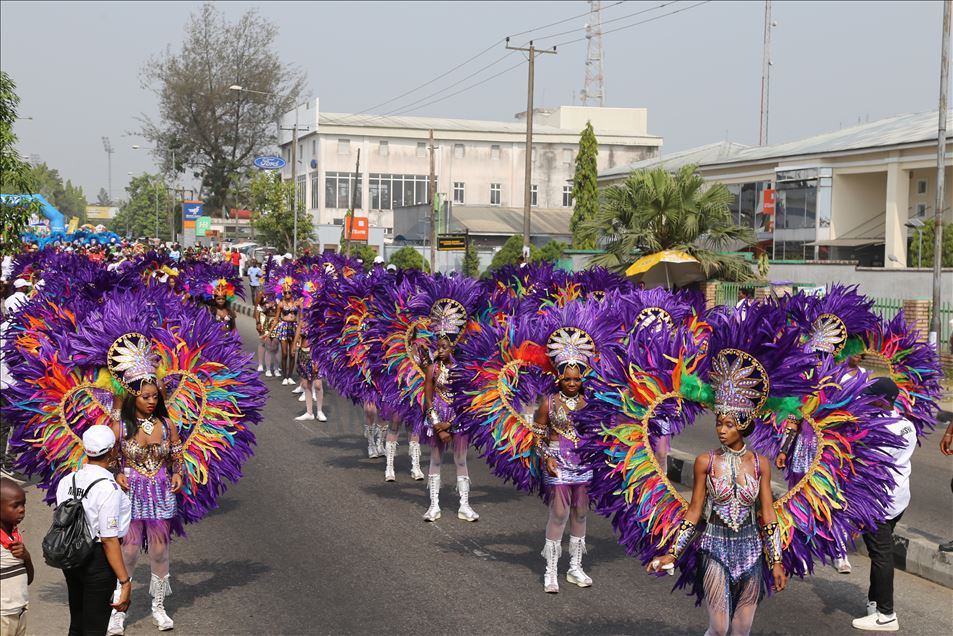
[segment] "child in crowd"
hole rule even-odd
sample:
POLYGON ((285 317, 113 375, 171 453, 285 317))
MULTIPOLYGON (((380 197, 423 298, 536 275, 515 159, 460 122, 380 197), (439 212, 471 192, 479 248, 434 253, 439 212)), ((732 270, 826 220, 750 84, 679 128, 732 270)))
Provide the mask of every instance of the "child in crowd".
POLYGON ((3 582, 0 586, 0 636, 22 636, 26 635, 28 599, 28 585, 32 583, 34 576, 34 568, 30 554, 17 527, 24 520, 26 498, 24 490, 13 480, 3 477, 0 481, 0 578, 3 582))

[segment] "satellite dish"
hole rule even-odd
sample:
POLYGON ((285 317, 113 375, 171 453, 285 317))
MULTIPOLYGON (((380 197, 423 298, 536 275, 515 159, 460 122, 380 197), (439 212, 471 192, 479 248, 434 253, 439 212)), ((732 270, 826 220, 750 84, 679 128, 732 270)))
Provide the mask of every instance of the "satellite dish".
POLYGON ((317 169, 318 164, 316 159, 312 159, 310 162, 310 167, 313 169, 317 169))

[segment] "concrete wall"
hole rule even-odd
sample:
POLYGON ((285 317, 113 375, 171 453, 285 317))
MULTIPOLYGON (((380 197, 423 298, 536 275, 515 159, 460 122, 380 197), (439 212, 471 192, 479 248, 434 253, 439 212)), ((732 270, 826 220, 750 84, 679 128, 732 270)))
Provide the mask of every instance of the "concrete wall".
POLYGON ((562 106, 555 109, 548 114, 534 114, 534 125, 546 125, 569 130, 577 130, 582 131, 587 122, 591 122, 597 137, 600 131, 624 131, 631 134, 646 135, 648 130, 647 119, 647 108, 621 108, 570 106, 562 106))
MULTIPOLYGON (((908 268, 885 269, 875 268, 859 268, 851 264, 805 263, 807 264, 771 264, 767 278, 772 281, 791 281, 797 283, 814 283, 820 285, 831 283, 858 284, 861 292, 869 296, 891 298, 904 300, 927 299, 932 297, 932 270, 926 269, 919 270, 908 268)), ((943 302, 949 302, 953 297, 953 268, 942 271, 941 286, 943 302)))
MULTIPOLYGON (((926 206, 926 214, 927 218, 933 218, 934 214, 936 191, 936 167, 918 169, 910 171, 910 204, 909 217, 917 216, 918 204, 926 206), (919 181, 926 181, 926 194, 917 193, 919 181)), ((945 223, 953 223, 953 183, 953 167, 947 167, 945 173, 944 202, 945 223)))
POLYGON ((886 172, 855 174, 842 174, 835 171, 833 178, 831 228, 831 238, 837 238, 853 231, 862 226, 867 229, 879 230, 879 224, 871 220, 877 218, 882 219, 885 211, 886 183, 886 172))

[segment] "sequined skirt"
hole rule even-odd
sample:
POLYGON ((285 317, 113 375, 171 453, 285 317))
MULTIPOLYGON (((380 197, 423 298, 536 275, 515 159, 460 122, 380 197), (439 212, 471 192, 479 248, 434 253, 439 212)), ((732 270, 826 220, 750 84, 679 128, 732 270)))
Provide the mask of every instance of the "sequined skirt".
POLYGON ((280 320, 273 330, 272 335, 273 338, 280 341, 293 341, 297 322, 289 321, 280 320))
POLYGON ((716 561, 725 569, 731 582, 735 583, 742 578, 750 575, 753 570, 760 574, 762 555, 762 541, 755 523, 749 519, 737 532, 726 526, 713 515, 707 524, 699 542, 698 548, 701 554, 716 561))
POLYGON ((311 357, 310 350, 299 349, 297 353, 296 364, 298 373, 301 379, 312 381, 317 377, 317 373, 311 357))
POLYGON ((549 443, 548 456, 556 458, 557 467, 557 476, 553 477, 543 467, 543 476, 544 484, 548 486, 588 484, 592 480, 592 471, 582 463, 576 451, 575 444, 561 436, 559 441, 549 443))
POLYGON ((176 499, 171 487, 171 478, 165 466, 161 466, 154 477, 149 477, 141 474, 133 468, 128 469, 129 496, 131 504, 131 515, 133 520, 143 520, 170 519, 176 515, 176 499))

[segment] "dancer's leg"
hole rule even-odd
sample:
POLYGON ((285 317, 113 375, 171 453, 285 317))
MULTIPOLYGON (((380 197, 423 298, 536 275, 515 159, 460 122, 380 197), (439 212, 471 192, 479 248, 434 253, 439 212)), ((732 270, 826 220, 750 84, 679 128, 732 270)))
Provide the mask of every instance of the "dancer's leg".
POLYGON ((561 542, 565 527, 569 519, 570 513, 570 491, 568 486, 560 485, 551 487, 549 507, 549 516, 546 527, 546 539, 552 541, 561 542))
POLYGON ((570 536, 575 537, 583 538, 586 536, 587 524, 587 514, 589 506, 589 499, 586 484, 572 486, 572 492, 569 524, 570 536))
POLYGON ((464 434, 455 434, 452 441, 453 447, 453 455, 456 468, 457 478, 468 478, 467 454, 468 448, 468 436, 464 434))
POLYGON ((709 625, 705 636, 727 636, 730 623, 730 589, 727 574, 722 566, 713 559, 706 559, 702 567, 705 567, 704 573, 703 584, 705 598, 704 603, 709 616, 709 625))

